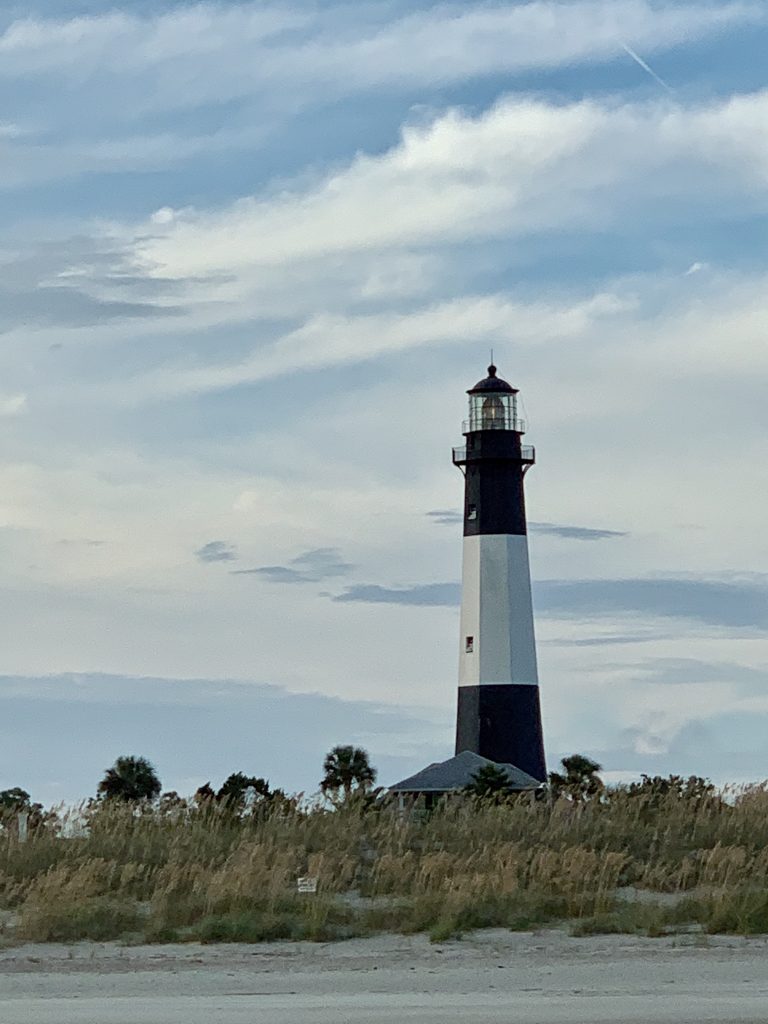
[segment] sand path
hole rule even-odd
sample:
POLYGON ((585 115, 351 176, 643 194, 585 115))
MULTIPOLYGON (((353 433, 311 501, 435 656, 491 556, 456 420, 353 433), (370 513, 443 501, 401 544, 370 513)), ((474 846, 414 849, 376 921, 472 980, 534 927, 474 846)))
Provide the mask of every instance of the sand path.
POLYGON ((528 934, 491 931, 434 947, 423 937, 386 936, 326 945, 301 943, 248 946, 175 946, 123 948, 116 945, 28 946, 0 952, 0 1024, 396 1024, 415 1021, 419 1024, 650 1024, 766 1024, 768 1020, 768 941, 711 938, 705 946, 695 939, 645 939, 622 936, 573 939, 560 932, 528 934))

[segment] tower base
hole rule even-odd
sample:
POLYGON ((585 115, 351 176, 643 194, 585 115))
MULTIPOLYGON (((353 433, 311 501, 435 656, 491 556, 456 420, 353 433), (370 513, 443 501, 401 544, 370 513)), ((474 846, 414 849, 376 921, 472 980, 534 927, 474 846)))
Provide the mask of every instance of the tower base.
POLYGON ((513 765, 541 782, 546 782, 546 773, 538 685, 492 684, 459 687, 456 744, 456 754, 469 750, 497 763, 513 765))

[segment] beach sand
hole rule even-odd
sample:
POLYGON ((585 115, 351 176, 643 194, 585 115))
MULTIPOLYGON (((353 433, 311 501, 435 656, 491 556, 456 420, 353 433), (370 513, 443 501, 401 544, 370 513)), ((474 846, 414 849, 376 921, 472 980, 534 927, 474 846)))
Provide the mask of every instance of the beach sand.
POLYGON ((573 938, 562 932, 514 933, 496 930, 473 934, 460 941, 431 945, 425 937, 388 935, 331 944, 120 946, 116 944, 30 945, 0 951, 0 1024, 283 1024, 459 1024, 631 1024, 768 1023, 768 941, 761 939, 682 937, 652 939, 624 936, 573 938))

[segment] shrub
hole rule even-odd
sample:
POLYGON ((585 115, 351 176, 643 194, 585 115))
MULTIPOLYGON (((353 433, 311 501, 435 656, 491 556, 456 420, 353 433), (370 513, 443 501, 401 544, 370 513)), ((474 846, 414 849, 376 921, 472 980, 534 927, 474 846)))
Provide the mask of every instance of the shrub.
POLYGON ((124 900, 110 897, 91 897, 78 902, 53 902, 46 904, 33 903, 25 904, 20 914, 17 929, 17 937, 38 942, 71 942, 83 940, 103 941, 118 938, 125 934, 142 931, 144 921, 136 905, 124 900))

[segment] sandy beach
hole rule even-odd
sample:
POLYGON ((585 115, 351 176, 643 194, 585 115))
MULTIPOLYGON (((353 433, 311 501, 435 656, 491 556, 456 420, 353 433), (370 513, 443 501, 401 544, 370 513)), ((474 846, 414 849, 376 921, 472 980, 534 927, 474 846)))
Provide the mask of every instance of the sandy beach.
POLYGON ((574 939, 561 932, 523 933, 487 931, 453 942, 432 946, 424 936, 382 936, 333 944, 124 946, 86 943, 70 946, 31 945, 0 951, 0 1024, 306 1024, 392 1024, 412 1021, 421 1024, 480 1024, 598 1024, 602 1022, 698 1024, 764 1024, 768 1019, 768 941, 685 936, 652 940, 621 935, 574 939))

